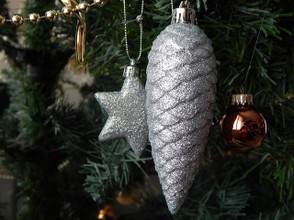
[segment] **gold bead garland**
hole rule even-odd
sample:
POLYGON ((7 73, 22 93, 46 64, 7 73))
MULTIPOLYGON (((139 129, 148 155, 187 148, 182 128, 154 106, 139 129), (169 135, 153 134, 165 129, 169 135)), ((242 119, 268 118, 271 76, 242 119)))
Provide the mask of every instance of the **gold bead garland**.
POLYGON ((4 24, 5 22, 5 17, 4 17, 0 15, 0 24, 4 24))
POLYGON ((38 23, 40 20, 40 15, 36 13, 31 13, 33 14, 29 14, 29 18, 30 22, 32 22, 34 24, 38 23))
POLYGON ((59 10, 50 10, 45 13, 46 14, 41 16, 41 15, 37 13, 33 13, 29 14, 27 18, 24 17, 18 14, 13 15, 11 18, 7 18, 1 15, 0 16, 0 25, 4 25, 4 24, 8 23, 12 24, 16 26, 20 26, 26 22, 31 22, 32 24, 36 24, 40 22, 43 18, 51 22, 55 21, 56 20, 58 16, 62 15, 70 17, 74 13, 81 12, 85 13, 88 12, 91 7, 101 7, 105 4, 107 0, 93 0, 93 3, 82 2, 77 5, 74 7, 66 6, 61 9, 61 11, 59 10))
POLYGON ((13 24, 19 26, 23 24, 24 23, 24 19, 21 15, 17 14, 16 14, 12 16, 11 21, 13 24))
POLYGON ((89 3, 83 2, 81 3, 76 7, 80 10, 78 11, 87 12, 89 10, 89 6, 91 5, 87 4, 89 3))
POLYGON ((67 6, 66 6, 62 8, 62 14, 69 17, 70 16, 72 16, 72 8, 67 6))
POLYGON ((45 14, 46 19, 49 21, 55 21, 57 19, 58 13, 58 12, 54 10, 49 10, 51 11, 47 11, 45 14))

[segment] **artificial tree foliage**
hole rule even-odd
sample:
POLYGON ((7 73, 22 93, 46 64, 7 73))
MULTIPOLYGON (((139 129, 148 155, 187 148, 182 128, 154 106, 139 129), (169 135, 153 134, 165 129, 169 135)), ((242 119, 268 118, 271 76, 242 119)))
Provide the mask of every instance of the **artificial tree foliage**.
MULTIPOLYGON (((0 49, 5 52, 11 65, 11 69, 1 72, 6 80, 0 83, 0 148, 3 152, 4 164, 16 178, 18 197, 27 198, 24 211, 18 215, 18 219, 28 220, 77 219, 85 220, 97 218, 97 213, 107 204, 117 207, 117 195, 121 193, 140 198, 140 202, 136 201, 134 207, 120 205, 116 210, 118 219, 208 219, 293 219, 294 167, 293 147, 294 141, 294 127, 294 59, 293 16, 294 2, 290 0, 245 1, 241 0, 199 0, 191 1, 193 8, 197 10, 198 24, 212 41, 216 56, 218 69, 217 102, 212 126, 201 171, 195 181, 183 206, 177 215, 173 216, 169 213, 159 187, 154 191, 146 181, 149 177, 156 177, 149 145, 146 149, 141 158, 136 157, 124 140, 115 140, 101 143, 96 139, 108 116, 100 109, 93 97, 95 91, 119 91, 123 81, 123 67, 129 63, 125 50, 122 1, 110 0, 102 7, 91 8, 87 14, 86 66, 90 74, 95 77, 95 84, 80 88, 83 99, 78 109, 63 101, 56 91, 62 70, 74 52, 74 42, 76 21, 75 17, 60 17, 53 23, 44 20, 37 25, 27 24, 21 28, 6 24, 0 26, 0 49), (226 149, 220 136, 219 123, 224 110, 230 105, 230 98, 233 93, 253 93, 255 106, 262 112, 268 123, 268 134, 260 148, 248 153, 231 152, 226 149)), ((143 82, 146 76, 145 69, 148 61, 147 56, 154 39, 170 22, 171 12, 170 0, 153 0, 145 2, 144 14, 143 55, 138 65, 143 82)), ((34 12, 43 13, 50 9, 60 9, 61 5, 48 0, 26 0, 23 15, 34 12)), ((128 30, 131 55, 136 56, 139 46, 139 31, 137 23, 129 23, 128 30)), ((140 12, 140 1, 127 0, 127 20, 133 20, 140 12)), ((0 15, 9 16, 5 1, 0 1, 0 15)), ((178 6, 180 1, 174 0, 174 7, 178 6)))

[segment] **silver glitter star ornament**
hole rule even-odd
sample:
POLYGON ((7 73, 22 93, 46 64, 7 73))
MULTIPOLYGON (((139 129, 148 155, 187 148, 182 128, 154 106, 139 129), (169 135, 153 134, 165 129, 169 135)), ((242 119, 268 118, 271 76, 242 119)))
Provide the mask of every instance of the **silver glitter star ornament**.
POLYGON ((125 68, 124 73, 125 78, 124 83, 120 92, 101 92, 95 93, 95 97, 100 104, 102 108, 106 110, 109 116, 99 136, 100 141, 113 139, 116 138, 125 137, 133 150, 139 157, 147 144, 148 132, 146 118, 146 112, 145 108, 146 96, 145 90, 138 76, 138 69, 135 65, 130 65, 125 68))
POLYGON ((149 62, 147 68, 146 96, 147 122, 149 129, 149 139, 151 143, 153 157, 155 165, 169 210, 173 215, 177 212, 183 203, 200 167, 200 163, 203 157, 211 123, 215 101, 217 75, 215 59, 211 42, 202 30, 197 26, 193 24, 195 20, 195 14, 194 10, 190 9, 186 3, 182 2, 179 8, 174 10, 172 24, 166 27, 160 34, 153 43, 151 50, 148 56, 149 62))

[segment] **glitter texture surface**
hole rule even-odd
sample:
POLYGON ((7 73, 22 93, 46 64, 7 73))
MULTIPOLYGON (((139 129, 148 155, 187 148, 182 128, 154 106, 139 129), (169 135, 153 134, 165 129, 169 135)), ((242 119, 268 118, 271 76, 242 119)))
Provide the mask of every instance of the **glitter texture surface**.
POLYGON ((99 141, 114 139, 114 138, 125 137, 133 150, 139 157, 147 144, 148 131, 146 119, 146 109, 145 111, 146 94, 143 86, 138 76, 128 76, 125 80, 122 88, 120 92, 103 92, 95 93, 95 97, 100 104, 102 108, 106 110, 109 116, 99 136, 99 141))
POLYGON ((177 212, 184 201, 198 171, 207 141, 213 115, 213 110, 215 102, 215 98, 217 75, 215 59, 211 42, 200 28, 192 24, 179 23, 169 25, 160 34, 154 42, 148 57, 146 92, 147 98, 146 102, 147 114, 147 121, 149 129, 149 137, 152 148, 152 154, 169 210, 173 215, 177 212))

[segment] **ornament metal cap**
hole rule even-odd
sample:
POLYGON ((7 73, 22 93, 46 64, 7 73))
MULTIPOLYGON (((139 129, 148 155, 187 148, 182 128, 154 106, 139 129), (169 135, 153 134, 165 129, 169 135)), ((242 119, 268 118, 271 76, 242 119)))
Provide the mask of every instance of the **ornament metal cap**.
POLYGON ((171 24, 178 23, 187 23, 196 24, 196 15, 195 10, 192 9, 190 5, 189 1, 182 1, 180 4, 179 8, 174 9, 173 12, 171 24))
POLYGON ((127 78, 130 77, 135 77, 139 76, 139 69, 134 65, 129 65, 125 67, 124 70, 123 76, 127 78))
POLYGON ((251 94, 233 94, 232 97, 231 104, 234 105, 243 105, 247 104, 248 105, 252 105, 253 103, 253 95, 251 94))

